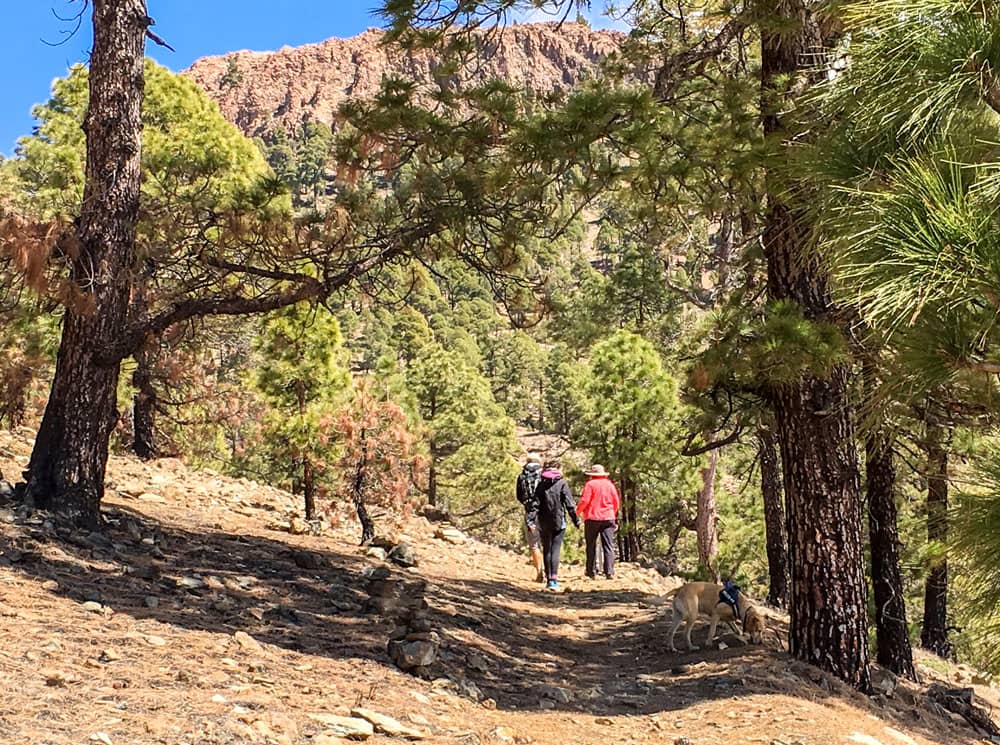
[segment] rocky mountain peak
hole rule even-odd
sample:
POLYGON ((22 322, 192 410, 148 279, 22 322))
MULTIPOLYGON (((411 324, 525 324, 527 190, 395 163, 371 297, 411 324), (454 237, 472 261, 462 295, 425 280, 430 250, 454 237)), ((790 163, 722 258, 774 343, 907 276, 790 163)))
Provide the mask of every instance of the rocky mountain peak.
MULTIPOLYGON (((218 101, 224 115, 249 136, 265 136, 278 129, 290 131, 310 120, 331 124, 341 103, 349 96, 373 97, 386 74, 403 76, 428 86, 435 86, 436 57, 430 52, 410 52, 384 43, 384 31, 371 29, 348 39, 334 38, 315 44, 269 52, 240 51, 199 60, 185 73, 218 101)), ((577 23, 516 24, 480 35, 484 62, 472 77, 480 79, 499 78, 540 93, 565 91, 593 73, 600 61, 614 51, 625 37, 618 31, 597 31, 577 23)))

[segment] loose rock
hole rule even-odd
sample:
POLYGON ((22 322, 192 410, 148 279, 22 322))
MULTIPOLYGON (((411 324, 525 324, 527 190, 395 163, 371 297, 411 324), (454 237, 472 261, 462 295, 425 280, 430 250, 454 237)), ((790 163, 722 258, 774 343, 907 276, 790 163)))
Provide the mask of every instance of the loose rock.
POLYGON ((374 735, 374 726, 366 720, 356 717, 347 717, 323 713, 318 714, 308 714, 309 718, 321 723, 328 730, 323 734, 339 737, 344 737, 354 740, 364 740, 374 735))
POLYGON ((401 736, 413 740, 421 740, 426 736, 418 730, 407 726, 388 716, 367 708, 357 707, 351 710, 351 715, 366 720, 371 723, 376 731, 391 736, 401 736))

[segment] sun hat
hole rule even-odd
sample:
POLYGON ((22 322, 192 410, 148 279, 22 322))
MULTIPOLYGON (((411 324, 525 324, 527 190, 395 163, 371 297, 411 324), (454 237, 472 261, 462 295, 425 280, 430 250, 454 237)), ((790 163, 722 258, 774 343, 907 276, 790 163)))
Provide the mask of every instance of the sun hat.
POLYGON ((532 452, 528 454, 526 460, 528 464, 533 463, 541 465, 542 461, 541 456, 537 453, 532 452))
POLYGON ((609 475, 602 464, 593 464, 589 470, 585 471, 585 474, 589 476, 607 476, 609 475))

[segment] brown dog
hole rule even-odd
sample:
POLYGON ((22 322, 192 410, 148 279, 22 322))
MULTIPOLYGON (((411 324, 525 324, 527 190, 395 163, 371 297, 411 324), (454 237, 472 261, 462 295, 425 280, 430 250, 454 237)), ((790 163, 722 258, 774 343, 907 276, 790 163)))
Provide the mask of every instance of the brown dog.
POLYGON ((674 640, 677 631, 682 624, 686 625, 685 633, 688 649, 694 651, 699 648, 692 645, 691 634, 693 626, 699 615, 710 616, 710 625, 707 643, 711 643, 715 637, 717 626, 720 621, 727 622, 736 631, 735 622, 742 622, 745 634, 749 636, 752 643, 759 644, 763 642, 763 635, 766 628, 763 614, 749 602, 741 592, 738 596, 737 603, 740 618, 736 617, 731 606, 719 600, 719 595, 723 588, 717 584, 705 582, 690 582, 666 594, 666 599, 672 596, 673 624, 670 631, 670 650, 677 652, 674 640))

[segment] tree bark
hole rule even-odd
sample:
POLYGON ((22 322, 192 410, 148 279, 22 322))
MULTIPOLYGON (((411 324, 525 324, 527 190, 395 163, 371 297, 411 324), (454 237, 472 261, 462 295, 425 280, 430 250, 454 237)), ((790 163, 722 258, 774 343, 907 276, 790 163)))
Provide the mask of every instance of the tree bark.
POLYGON ((438 506, 437 471, 437 466, 438 454, 432 437, 429 447, 429 451, 430 455, 428 467, 428 486, 427 490, 428 504, 433 507, 438 506))
POLYGON ((116 391, 127 328, 127 313, 135 259, 135 227, 139 208, 141 111, 144 85, 143 67, 144 37, 148 22, 144 0, 93 0, 93 37, 89 81, 90 98, 85 124, 87 146, 85 190, 77 232, 78 254, 72 262, 70 276, 76 296, 67 306, 50 395, 22 487, 25 501, 53 511, 59 523, 90 528, 99 525, 109 438, 117 418, 116 391))
POLYGON ((356 467, 353 488, 353 502, 362 528, 361 545, 365 545, 375 538, 374 524, 367 510, 364 498, 364 493, 368 462, 367 447, 365 443, 366 433, 363 429, 360 435, 362 444, 361 451, 356 467))
MULTIPOLYGON (((870 690, 866 585, 863 556, 859 466, 855 447, 847 365, 840 364, 826 378, 805 372, 798 381, 772 385, 769 398, 776 418, 788 512, 790 575, 790 652, 863 691, 870 690)), ((763 236, 769 299, 794 301, 809 320, 834 320, 826 270, 812 251, 809 216, 794 207, 794 185, 783 182, 773 165, 765 172, 767 203, 763 236)), ((762 119, 765 138, 786 142, 789 136, 780 117, 791 95, 792 86, 808 81, 807 76, 817 74, 818 56, 828 47, 809 8, 800 0, 771 4, 769 19, 761 28, 762 119)))
MULTIPOLYGON (((930 411, 927 416, 925 449, 927 461, 927 534, 928 542, 943 551, 948 538, 948 431, 930 411)), ((931 567, 925 585, 923 622, 920 646, 944 658, 951 656, 952 647, 948 639, 947 606, 948 584, 948 567, 947 556, 943 553, 931 567)))
POLYGON ((871 571, 875 609, 877 660, 879 664, 908 679, 916 680, 908 629, 899 559, 899 541, 895 495, 895 472, 891 441, 884 431, 873 431, 867 436, 865 444, 866 460, 866 479, 871 557, 871 571))
POLYGON ((136 368, 132 377, 132 382, 137 391, 134 395, 132 408, 133 442, 132 450, 136 456, 143 460, 150 460, 157 456, 155 441, 155 415, 157 399, 152 370, 156 354, 145 347, 135 353, 136 368))
POLYGON ((309 456, 307 454, 303 459, 303 491, 304 499, 305 519, 310 520, 315 519, 315 468, 309 456))
POLYGON ((768 560, 769 582, 768 603, 778 607, 785 607, 788 600, 788 571, 786 517, 783 499, 779 457, 774 433, 768 426, 760 426, 757 433, 758 443, 758 452, 761 470, 761 488, 764 505, 766 548, 768 560))
MULTIPOLYGON (((717 584, 721 581, 716 560, 719 548, 717 524, 717 514, 714 485, 720 449, 716 448, 709 451, 707 465, 701 469, 702 487, 698 492, 696 519, 696 531, 699 562, 717 584)), ((711 438, 706 434, 706 442, 711 438)))
MULTIPOLYGON (((304 501, 305 519, 312 520, 315 516, 315 468, 308 452, 302 452, 302 485, 304 501)), ((299 378, 296 383, 297 400, 300 418, 304 419, 307 408, 305 381, 299 378)))

